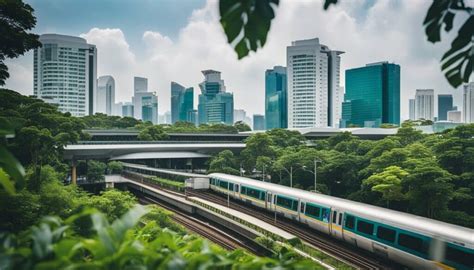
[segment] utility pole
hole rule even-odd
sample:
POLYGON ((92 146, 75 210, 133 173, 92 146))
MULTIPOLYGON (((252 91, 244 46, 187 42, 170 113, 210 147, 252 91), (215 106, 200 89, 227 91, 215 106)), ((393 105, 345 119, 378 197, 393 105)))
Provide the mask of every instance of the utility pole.
POLYGON ((293 166, 290 166, 290 187, 293 187, 293 166))

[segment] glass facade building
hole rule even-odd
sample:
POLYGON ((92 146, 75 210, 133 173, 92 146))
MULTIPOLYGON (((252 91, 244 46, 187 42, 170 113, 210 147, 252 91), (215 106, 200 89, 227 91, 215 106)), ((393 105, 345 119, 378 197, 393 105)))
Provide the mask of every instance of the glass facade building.
POLYGON ((287 99, 287 77, 286 68, 281 66, 276 66, 272 69, 270 69, 265 72, 265 119, 266 129, 283 128, 288 128, 287 99))
POLYGON ((229 125, 233 125, 233 115, 234 107, 233 94, 224 92, 226 91, 225 86, 219 71, 211 70, 204 70, 202 72, 206 79, 199 85, 202 93, 199 95, 198 114, 198 120, 199 124, 216 124, 221 123, 229 125))
POLYGON ((122 117, 134 117, 134 106, 131 102, 127 102, 122 105, 122 117))
POLYGON ((265 130, 265 116, 263 115, 258 114, 254 114, 253 117, 253 130, 265 130))
POLYGON ((384 62, 379 63, 369 64, 363 67, 346 70, 345 95, 345 99, 342 105, 342 112, 341 127, 378 127, 383 123, 388 123, 398 125, 400 124, 400 65, 384 62))
POLYGON ((451 95, 438 95, 438 121, 444 121, 448 120, 448 111, 452 111, 453 109, 453 96, 451 95))
POLYGON ((173 124, 179 121, 184 121, 188 122, 195 123, 193 114, 191 113, 194 109, 194 88, 187 88, 175 82, 171 82, 171 116, 173 124))
POLYGON ((95 45, 87 44, 85 39, 78 37, 54 34, 44 34, 39 37, 42 47, 34 50, 33 68, 34 84, 34 96, 41 99, 54 100, 58 105, 59 112, 69 112, 74 116, 82 116, 95 114, 96 108, 96 104, 95 100, 96 96, 97 74, 97 50, 95 45))

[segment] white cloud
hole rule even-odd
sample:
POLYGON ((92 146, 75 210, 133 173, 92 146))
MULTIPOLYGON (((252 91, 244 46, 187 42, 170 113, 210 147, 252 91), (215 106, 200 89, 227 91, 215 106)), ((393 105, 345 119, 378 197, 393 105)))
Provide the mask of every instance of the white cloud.
MULTIPOLYGON (((111 74, 116 78, 118 100, 129 100, 132 93, 133 76, 138 75, 148 77, 150 90, 157 91, 159 98, 159 111, 164 112, 170 108, 170 81, 175 81, 183 85, 195 88, 195 101, 200 92, 198 85, 202 80, 201 69, 216 69, 221 71, 228 90, 234 93, 235 108, 245 108, 249 114, 264 112, 264 71, 276 65, 286 65, 286 48, 292 40, 319 37, 321 43, 328 45, 332 49, 346 51, 342 56, 341 75, 347 69, 378 61, 390 61, 402 65, 402 115, 407 116, 407 99, 414 95, 415 88, 434 88, 437 93, 459 93, 461 90, 454 90, 449 86, 439 68, 439 59, 455 33, 451 33, 441 44, 434 45, 427 42, 423 31, 422 22, 430 2, 421 0, 405 1, 394 1, 382 0, 365 9, 363 0, 343 1, 324 12, 322 1, 282 1, 276 12, 276 18, 272 25, 265 47, 240 61, 227 42, 219 23, 217 0, 208 0, 204 7, 195 11, 190 15, 187 25, 181 29, 174 40, 156 31, 144 31, 142 38, 145 49, 143 53, 133 52, 121 29, 102 29, 94 28, 82 36, 90 43, 97 45, 99 54, 99 75, 111 74)), ((344 86, 344 75, 341 82, 344 86)))

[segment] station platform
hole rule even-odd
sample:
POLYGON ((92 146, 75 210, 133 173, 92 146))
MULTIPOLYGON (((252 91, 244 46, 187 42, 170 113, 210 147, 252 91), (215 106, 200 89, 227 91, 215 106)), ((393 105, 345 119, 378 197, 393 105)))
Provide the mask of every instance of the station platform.
POLYGON ((188 197, 188 201, 189 200, 195 203, 200 206, 218 213, 239 223, 264 235, 281 240, 285 241, 289 241, 297 237, 285 231, 266 222, 264 222, 254 217, 219 204, 212 202, 196 197, 188 197))

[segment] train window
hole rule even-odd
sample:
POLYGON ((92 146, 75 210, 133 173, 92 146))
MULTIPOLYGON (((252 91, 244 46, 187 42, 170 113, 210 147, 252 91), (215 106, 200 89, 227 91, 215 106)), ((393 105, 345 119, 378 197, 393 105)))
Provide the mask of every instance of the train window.
POLYGON ((339 227, 342 223, 342 213, 339 213, 339 218, 338 223, 339 227))
POLYGON ((336 223, 337 215, 337 211, 334 211, 332 217, 332 223, 336 223))
POLYGON ((474 254, 471 254, 454 247, 452 247, 448 245, 446 249, 446 258, 447 260, 461 264, 467 267, 467 268, 471 268, 474 269, 474 254))
POLYGON ((415 251, 423 253, 423 240, 417 237, 402 233, 400 233, 398 239, 398 244, 401 246, 412 250, 415 251))
POLYGON ((358 220, 357 223, 357 231, 360 232, 371 235, 373 234, 374 225, 372 223, 366 222, 362 220, 358 220))
POLYGON ((346 215, 345 224, 345 228, 352 229, 354 229, 355 225, 355 220, 354 216, 348 215, 346 215))
POLYGON ((247 188, 247 192, 246 194, 251 197, 261 200, 264 200, 261 197, 261 192, 258 190, 250 188, 247 188))
POLYGON ((304 213, 304 209, 305 203, 301 202, 300 205, 300 213, 304 213))
POLYGON ((210 184, 213 185, 214 185, 214 181, 215 181, 212 177, 210 180, 210 184))
POLYGON ((219 186, 223 188, 228 189, 228 182, 224 181, 220 180, 222 181, 219 181, 219 186))
POLYGON ((321 208, 319 207, 308 204, 306 206, 306 210, 305 214, 312 217, 320 219, 321 208))
POLYGON ((229 183, 229 190, 233 191, 234 189, 234 184, 233 183, 229 183))
POLYGON ((293 201, 292 208, 291 207, 292 210, 297 212, 298 210, 298 201, 293 201))
POLYGON ((244 186, 242 186, 241 189, 241 193, 243 194, 247 194, 247 188, 244 186))
POLYGON ((382 240, 383 240, 394 243, 396 236, 396 231, 382 226, 378 226, 377 229, 377 237, 382 240))
POLYGON ((290 209, 292 209, 293 201, 293 200, 279 196, 277 196, 277 205, 290 209))
POLYGON ((267 202, 271 203, 271 198, 272 198, 271 194, 268 194, 267 192, 267 202))
POLYGON ((322 220, 325 222, 329 222, 329 219, 330 213, 329 209, 325 208, 323 208, 322 211, 322 220))

